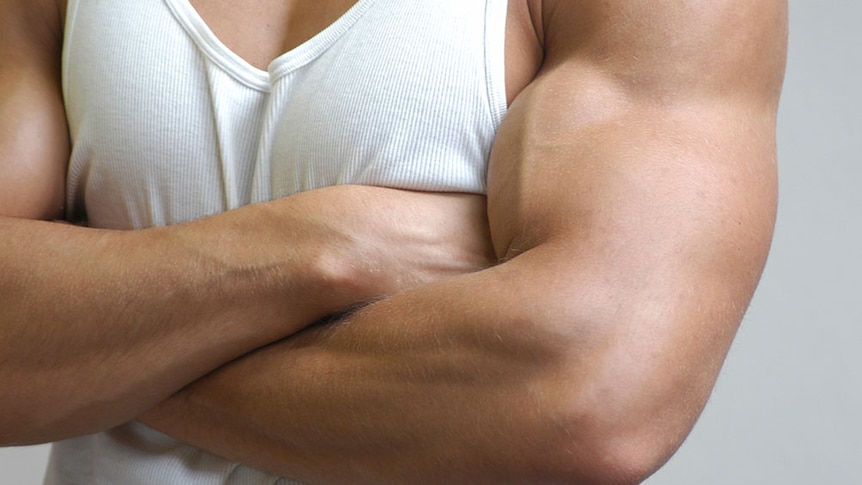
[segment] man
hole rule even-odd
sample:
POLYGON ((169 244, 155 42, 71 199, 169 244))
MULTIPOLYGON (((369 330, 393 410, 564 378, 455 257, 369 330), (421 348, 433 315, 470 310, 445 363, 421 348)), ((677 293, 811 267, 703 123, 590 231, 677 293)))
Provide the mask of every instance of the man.
POLYGON ((647 477, 673 453, 688 433, 708 396, 760 274, 770 244, 775 210, 775 117, 784 68, 786 2, 559 1, 399 2, 393 0, 250 2, 208 0, 122 3, 2 0, 0 51, 1 294, 2 443, 15 444, 65 440, 55 446, 48 483, 274 483, 279 475, 309 483, 635 483, 647 477), (86 218, 90 228, 36 221, 61 218, 64 199, 69 219, 86 218), (445 193, 427 194, 338 184, 348 183, 445 193))

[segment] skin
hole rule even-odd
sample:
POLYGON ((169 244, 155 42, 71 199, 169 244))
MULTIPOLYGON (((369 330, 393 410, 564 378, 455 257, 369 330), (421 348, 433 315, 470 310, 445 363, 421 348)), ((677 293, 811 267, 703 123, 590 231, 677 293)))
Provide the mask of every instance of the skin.
MULTIPOLYGON (((775 122, 786 49, 786 3, 781 1, 653 2, 627 0, 511 2, 507 60, 511 107, 495 143, 490 165, 487 213, 496 265, 405 290, 368 306, 336 324, 314 326, 250 354, 200 379, 142 416, 144 422, 194 445, 245 464, 314 483, 637 483, 657 469, 677 449, 703 408, 763 267, 771 238, 776 205, 775 122)), ((325 25, 339 9, 302 9, 314 2, 286 2, 295 8, 281 12, 299 24, 325 25)), ((283 37, 258 53, 261 64, 298 40, 283 37)), ((208 4, 227 18, 240 18, 241 4, 232 12, 216 2, 208 4)), ((253 55, 237 41, 231 47, 251 60, 253 55)), ((206 231, 223 230, 215 217, 206 231)), ((204 16, 218 34, 218 18, 204 16)))
POLYGON ((484 267, 490 259, 484 201, 479 197, 409 193, 362 187, 332 187, 186 224, 132 232, 98 230, 42 221, 61 217, 69 142, 60 92, 59 64, 62 11, 53 2, 0 1, 0 235, 0 323, 0 410, 0 445, 46 442, 99 431, 127 422, 213 369, 266 344, 292 334, 327 315, 406 288, 484 267))

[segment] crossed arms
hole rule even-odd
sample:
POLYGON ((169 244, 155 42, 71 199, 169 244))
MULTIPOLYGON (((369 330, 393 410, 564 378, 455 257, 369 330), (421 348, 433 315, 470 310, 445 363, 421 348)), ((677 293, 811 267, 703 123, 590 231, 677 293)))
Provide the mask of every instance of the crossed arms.
MULTIPOLYGON (((201 316, 195 307, 180 313, 201 325, 187 329, 173 321, 127 322, 120 311, 111 325, 162 325, 165 342, 189 337, 212 321, 227 328, 228 342, 203 342, 198 358, 170 363, 182 375, 165 384, 167 368, 132 386, 111 415, 116 423, 163 401, 143 416, 144 421, 189 443, 253 466, 313 483, 625 483, 641 481, 669 457, 689 431, 706 400, 766 259, 775 211, 775 115, 783 69, 786 15, 784 2, 570 2, 543 2, 541 34, 546 57, 541 72, 512 105, 492 152, 487 211, 497 265, 435 282, 359 290, 342 277, 337 289, 319 281, 302 265, 271 261, 281 279, 308 277, 336 303, 281 308, 266 315, 217 307, 201 316), (335 324, 300 329, 318 316, 375 294, 394 293, 335 324), (273 341, 268 345, 196 381, 221 363, 273 341), (196 382, 166 401, 161 400, 192 380, 196 382), (259 319, 264 330, 247 328, 259 319)), ((302 200, 336 193, 307 194, 176 228, 125 235, 4 220, 4 239, 26 244, 45 239, 43 249, 69 264, 73 258, 58 251, 52 237, 80 238, 83 253, 93 237, 124 237, 122 272, 111 275, 112 265, 96 265, 118 280, 136 271, 135 260, 159 259, 134 245, 163 238, 197 242, 196 234, 246 230, 244 218, 267 217, 277 229, 279 217, 311 210, 302 200)), ((4 247, 0 258, 22 275, 32 266, 49 273, 55 265, 4 247)), ((1 331, 4 350, 28 310, 20 307, 1 331)), ((52 290, 35 284, 19 290, 32 299, 52 290)), ((65 310, 61 297, 54 313, 38 316, 47 323, 65 310)), ((155 280, 136 295, 160 295, 155 280)), ((111 252, 113 243, 93 248, 92 258, 111 252)), ((291 301, 314 301, 313 293, 295 293, 291 301)), ((284 261, 322 260, 295 253, 284 261)), ((3 382, 14 382, 17 374, 8 372, 5 359, 3 382)), ((75 358, 51 363, 56 372, 75 358)), ((246 254, 246 265, 266 252, 246 254)), ((69 316, 69 325, 93 309, 69 316)), ((15 285, 3 275, 2 292, 15 285)), ((175 285, 192 284, 179 275, 175 285)), ((94 430, 111 423, 90 422, 94 430)))

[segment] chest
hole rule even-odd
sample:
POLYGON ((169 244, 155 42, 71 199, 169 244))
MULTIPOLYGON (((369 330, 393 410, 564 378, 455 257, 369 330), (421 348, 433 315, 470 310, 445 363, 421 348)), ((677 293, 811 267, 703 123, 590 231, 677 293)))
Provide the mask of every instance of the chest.
MULTIPOLYGON (((328 16, 316 16, 324 29, 286 41, 282 36, 260 60, 268 70, 253 65, 249 43, 230 45, 217 31, 219 24, 185 0, 151 0, 127 4, 71 0, 64 58, 66 105, 74 145, 69 180, 70 207, 84 207, 91 223, 106 227, 144 227, 187 220, 252 203, 336 183, 359 183, 422 190, 483 192, 485 162, 506 105, 506 81, 513 71, 506 52, 506 0, 464 1, 457 0, 360 0, 328 25, 328 16)), ((238 19, 237 31, 249 28, 238 19)))

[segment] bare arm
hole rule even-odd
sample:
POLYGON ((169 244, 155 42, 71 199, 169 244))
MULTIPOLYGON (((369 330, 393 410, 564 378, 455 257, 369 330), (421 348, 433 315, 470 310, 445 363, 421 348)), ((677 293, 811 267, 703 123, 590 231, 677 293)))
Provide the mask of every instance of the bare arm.
POLYGON ((69 139, 60 89, 60 55, 62 40, 61 15, 53 1, 41 0, 30 2, 2 0, 0 4, 0 103, 0 216, 24 217, 38 219, 60 219, 63 215, 65 169, 69 151, 69 139))
POLYGON ((484 262, 485 246, 478 236, 451 262, 440 256, 456 246, 440 236, 458 239, 464 228, 449 222, 452 209, 463 214, 457 221, 484 219, 483 202, 477 198, 408 194, 358 187, 332 188, 238 210, 189 224, 132 232, 98 230, 33 220, 61 218, 69 143, 60 91, 59 70, 61 16, 52 1, 1 0, 0 5, 0 387, 0 445, 43 442, 101 430, 127 421, 197 378, 232 359, 292 333, 323 316, 380 295, 467 270, 484 262), (422 228, 401 224, 411 214, 422 214, 422 228))
POLYGON ((513 105, 495 144, 490 174, 489 211, 493 240, 502 264, 482 272, 415 289, 374 304, 337 325, 314 328, 244 358, 199 381, 146 415, 144 421, 187 442, 241 462, 312 483, 629 483, 641 481, 667 459, 687 435, 705 403, 762 270, 771 239, 775 207, 775 116, 784 67, 786 6, 783 1, 647 2, 625 0, 573 2, 543 2, 546 60, 543 70, 513 105))

